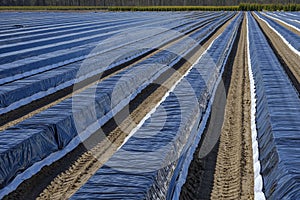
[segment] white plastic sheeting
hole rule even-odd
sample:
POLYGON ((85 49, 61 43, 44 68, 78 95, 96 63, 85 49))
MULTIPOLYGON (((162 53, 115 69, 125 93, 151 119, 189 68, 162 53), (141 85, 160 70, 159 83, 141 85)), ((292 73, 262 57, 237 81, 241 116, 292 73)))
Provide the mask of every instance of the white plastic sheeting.
MULTIPOLYGON (((123 71, 120 74, 107 79, 101 82, 96 86, 82 92, 71 99, 67 99, 53 107, 38 114, 0 133, 1 141, 7 141, 0 144, 1 166, 1 183, 2 187, 6 185, 16 176, 17 176, 11 184, 0 191, 2 196, 13 190, 24 178, 28 178, 39 170, 44 166, 58 159, 77 146, 79 142, 84 140, 120 110, 144 88, 167 69, 171 68, 181 57, 177 55, 183 56, 196 46, 204 39, 222 23, 222 20, 218 20, 206 27, 193 34, 194 39, 188 38, 175 45, 171 46, 166 50, 159 53, 130 68, 123 71), (95 103, 90 102, 91 93, 95 103), (27 169, 25 172, 18 176, 17 174, 27 169), (59 150, 63 151, 55 153, 59 150), (14 159, 18 156, 18 160, 14 159)), ((233 13, 224 16, 223 20, 233 15, 233 13)))
POLYGON ((256 16, 267 24, 283 41, 291 50, 299 56, 300 56, 300 37, 288 30, 283 27, 282 27, 276 23, 269 20, 258 13, 255 13, 256 16), (276 28, 274 27, 272 26, 276 26, 276 28), (270 24, 271 22, 272 24, 272 25, 270 24))
MULTIPOLYGON (((257 136, 257 143, 255 140, 252 148, 258 148, 259 152, 254 152, 254 160, 260 159, 260 165, 254 163, 254 167, 256 171, 260 170, 262 177, 257 179, 257 187, 259 190, 263 184, 263 191, 267 199, 297 199, 300 195, 299 184, 300 164, 299 160, 300 146, 299 140, 300 124, 299 118, 300 114, 300 100, 297 92, 285 72, 278 59, 272 50, 262 32, 252 16, 248 12, 249 49, 250 59, 255 88, 256 98, 255 117, 257 136)), ((259 174, 255 173, 256 177, 259 174)), ((254 139, 256 133, 254 132, 254 139)))
POLYGON ((264 200, 265 198, 263 191, 262 177, 260 173, 261 165, 260 166, 259 154, 257 138, 256 120, 255 115, 256 117, 256 94, 254 81, 251 64, 250 48, 249 33, 248 14, 247 17, 247 45, 248 69, 250 82, 251 102, 251 122, 252 142, 253 161, 254 181, 254 194, 255 200, 264 200))
POLYGON ((241 21, 241 14, 229 26, 198 61, 189 72, 181 81, 150 117, 144 123, 113 156, 110 160, 91 177, 88 182, 75 193, 71 199, 89 199, 93 198, 108 199, 167 199, 178 198, 179 190, 175 188, 181 188, 181 183, 178 182, 178 178, 187 171, 186 161, 194 143, 196 138, 199 137, 199 130, 203 114, 207 108, 208 102, 212 95, 213 91, 222 72, 222 68, 227 58, 237 31, 237 27, 241 21))

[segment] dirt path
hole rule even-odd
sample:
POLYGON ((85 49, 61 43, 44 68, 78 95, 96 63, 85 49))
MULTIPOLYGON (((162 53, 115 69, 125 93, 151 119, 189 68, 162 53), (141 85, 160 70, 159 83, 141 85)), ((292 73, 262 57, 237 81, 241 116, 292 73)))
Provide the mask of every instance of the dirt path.
POLYGON ((243 22, 236 56, 233 64, 231 82, 227 97, 227 104, 225 110, 225 118, 222 129, 220 138, 220 142, 214 178, 214 184, 210 199, 253 199, 254 195, 253 190, 254 186, 252 160, 252 153, 250 121, 250 100, 251 102, 247 62, 247 52, 246 17, 243 22))
MULTIPOLYGON (((282 26, 296 34, 300 36, 300 32, 294 28, 285 24, 278 20, 274 18, 274 19, 269 18, 272 20, 273 20, 282 26)), ((268 15, 264 15, 267 17, 268 17, 268 15)))
MULTIPOLYGON (((21 107, 4 114, 0 114, 0 131, 3 131, 45 110, 50 108, 71 97, 111 77, 135 65, 164 50, 165 50, 172 45, 185 38, 187 38, 192 34, 196 32, 201 28, 209 23, 209 20, 206 23, 196 27, 194 27, 186 33, 178 36, 164 44, 162 44, 159 48, 151 50, 137 57, 127 61, 126 62, 112 68, 101 73, 88 78, 74 85, 68 86, 68 87, 53 93, 42 98, 34 101, 21 107)), ((116 51, 116 49, 112 49, 111 51, 116 51)))
POLYGON ((240 32, 237 36, 238 41, 234 45, 223 75, 223 82, 218 86, 209 121, 196 152, 194 154, 194 158, 190 166, 187 180, 182 189, 180 200, 201 199, 254 199, 253 186, 254 182, 253 178, 251 137, 250 122, 250 93, 248 71, 247 67, 246 40, 246 24, 244 19, 240 32), (203 154, 213 139, 216 143, 208 154, 203 154))
POLYGON ((194 51, 188 59, 180 61, 174 68, 177 70, 176 73, 171 73, 174 69, 167 72, 160 76, 156 82, 161 84, 148 87, 135 99, 130 103, 129 108, 124 110, 117 114, 118 121, 122 121, 122 123, 116 124, 114 120, 112 120, 102 127, 103 128, 84 143, 88 150, 85 150, 81 144, 81 149, 72 156, 72 152, 68 155, 68 159, 62 159, 53 164, 53 166, 60 166, 59 161, 65 170, 55 174, 55 169, 48 167, 43 168, 39 174, 21 184, 16 191, 6 197, 7 199, 11 198, 15 199, 20 197, 28 199, 33 199, 39 196, 38 199, 65 199, 69 197, 77 191, 116 151, 130 132, 162 98, 165 94, 190 67, 205 50, 217 36, 221 34, 225 28, 232 20, 229 20, 200 47, 194 51), (33 195, 30 191, 34 190, 42 192, 33 195), (130 117, 125 111, 129 109, 130 111, 130 117), (99 137, 99 135, 108 135, 104 138, 99 137), (53 174, 49 176, 53 178, 48 178, 49 172, 53 174))
POLYGON ((291 50, 276 33, 270 29, 266 23, 261 20, 254 14, 253 15, 254 17, 259 24, 260 27, 264 33, 266 37, 274 52, 277 56, 284 69, 292 82, 294 86, 298 91, 299 93, 300 89, 300 57, 291 50))

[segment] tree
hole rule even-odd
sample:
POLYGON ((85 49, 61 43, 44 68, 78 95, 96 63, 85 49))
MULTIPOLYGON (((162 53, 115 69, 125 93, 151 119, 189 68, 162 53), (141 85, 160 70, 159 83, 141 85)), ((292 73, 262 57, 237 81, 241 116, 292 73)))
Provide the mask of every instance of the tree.
MULTIPOLYGON (((243 3, 272 4, 300 4, 300 0, 0 0, 0 6, 21 6, 25 5, 32 6, 53 6, 57 5, 74 6, 97 6, 95 5, 102 6, 170 6, 174 5, 181 6, 185 5, 190 6, 199 6, 203 5, 208 6, 223 6, 228 5, 226 6, 238 5, 243 2, 243 3)), ((296 6, 292 8, 298 8, 296 6)))

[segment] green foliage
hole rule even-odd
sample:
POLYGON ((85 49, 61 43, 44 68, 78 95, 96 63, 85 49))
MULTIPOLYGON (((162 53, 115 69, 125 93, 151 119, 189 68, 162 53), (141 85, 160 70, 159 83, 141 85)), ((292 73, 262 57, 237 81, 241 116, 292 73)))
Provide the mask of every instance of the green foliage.
POLYGON ((108 7, 108 10, 111 11, 223 11, 234 11, 239 9, 239 7, 237 6, 152 6, 138 7, 120 6, 118 7, 108 7))
POLYGON ((48 10, 65 11, 69 11, 67 10, 73 11, 71 10, 75 11, 86 10, 86 11, 91 10, 107 10, 107 7, 93 6, 0 6, 0 10, 28 10, 32 11, 37 10, 37 11, 48 10))
POLYGON ((221 10, 228 11, 235 11, 239 9, 239 7, 237 6, 114 6, 110 7, 96 6, 12 6, 0 6, 0 10, 59 10, 63 11, 70 10, 98 10, 119 11, 223 11, 221 10))
POLYGON ((264 4, 246 3, 242 3, 238 6, 0 6, 0 10, 32 10, 30 11, 39 10, 49 10, 66 11, 70 10, 77 11, 94 11, 99 10, 105 11, 103 10, 112 11, 238 11, 236 10, 245 11, 263 11, 261 10, 274 11, 280 10, 289 11, 300 11, 300 4, 264 4))
POLYGON ((239 10, 246 11, 260 11, 264 10, 269 11, 300 11, 300 4, 264 4, 246 3, 241 3, 239 6, 239 10))

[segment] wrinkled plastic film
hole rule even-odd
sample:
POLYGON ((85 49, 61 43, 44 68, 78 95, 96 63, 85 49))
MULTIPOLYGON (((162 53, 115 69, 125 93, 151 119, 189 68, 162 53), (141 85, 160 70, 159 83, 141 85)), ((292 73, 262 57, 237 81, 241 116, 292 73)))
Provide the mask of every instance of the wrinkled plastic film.
POLYGON ((252 72, 255 86, 256 96, 256 114, 255 118, 257 133, 257 142, 252 145, 258 147, 259 152, 253 155, 256 160, 259 159, 261 166, 255 165, 254 167, 261 171, 262 180, 258 179, 258 183, 263 184, 263 190, 266 198, 293 199, 299 197, 299 183, 298 181, 300 165, 297 155, 299 155, 299 136, 300 126, 299 122, 300 110, 300 101, 297 92, 285 72, 278 59, 268 44, 266 39, 252 16, 248 13, 249 37, 250 44, 249 46, 252 72))

